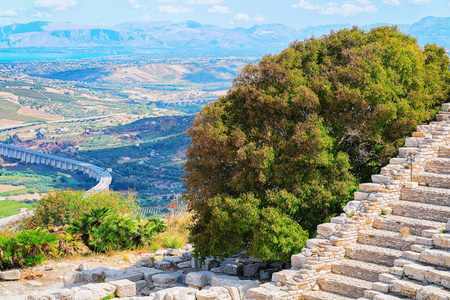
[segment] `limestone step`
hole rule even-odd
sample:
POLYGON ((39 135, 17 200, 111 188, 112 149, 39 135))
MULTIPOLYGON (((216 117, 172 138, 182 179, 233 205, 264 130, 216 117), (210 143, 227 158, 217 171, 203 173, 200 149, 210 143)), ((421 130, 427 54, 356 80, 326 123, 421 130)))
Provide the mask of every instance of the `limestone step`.
POLYGON ((411 300, 411 298, 405 298, 404 296, 400 297, 395 296, 381 293, 378 293, 371 299, 376 300, 411 300))
POLYGON ((338 300, 354 300, 355 298, 348 297, 332 293, 321 291, 310 291, 302 294, 300 297, 301 300, 329 300, 333 299, 338 300))
POLYGON ((446 222, 450 217, 450 206, 431 204, 417 202, 403 201, 395 201, 389 204, 389 206, 392 207, 392 214, 395 215, 405 216, 414 218, 423 219, 441 222, 446 222))
POLYGON ((426 163, 425 170, 426 172, 435 173, 450 174, 450 158, 442 157, 437 157, 439 158, 435 158, 427 160, 426 163))
POLYGON ((336 274, 344 275, 368 281, 374 282, 378 281, 379 274, 385 273, 389 271, 389 267, 377 264, 351 259, 344 259, 337 262, 332 265, 332 272, 336 274))
POLYGON ((450 269, 450 251, 442 249, 426 249, 420 253, 420 261, 429 264, 443 268, 450 269))
POLYGON ((402 251, 394 249, 370 245, 358 244, 354 244, 350 245, 346 248, 346 256, 350 257, 350 258, 362 261, 375 263, 387 266, 394 266, 394 261, 402 256, 402 251))
POLYGON ((413 218, 394 215, 387 216, 380 216, 375 219, 373 224, 374 228, 395 231, 399 232, 403 228, 408 228, 410 234, 415 235, 422 235, 422 230, 435 229, 440 230, 445 228, 445 223, 427 220, 413 218))
POLYGON ((437 285, 446 288, 450 288, 450 270, 443 268, 438 269, 430 265, 426 265, 417 263, 410 262, 403 265, 403 274, 407 277, 419 281, 437 285))
POLYGON ((414 174, 414 180, 420 184, 418 185, 436 187, 446 188, 450 188, 450 174, 444 174, 425 172, 420 172, 422 173, 418 173, 414 174))
POLYGON ((412 245, 416 244, 427 245, 431 246, 433 241, 431 238, 426 238, 421 236, 411 235, 403 236, 398 232, 385 230, 375 229, 369 229, 360 231, 358 237, 358 243, 363 244, 378 246, 389 248, 404 250, 410 250, 412 245))
MULTIPOLYGON (((402 279, 396 279, 398 280, 393 280, 390 284, 390 286, 389 291, 397 295, 408 297, 415 298, 420 289, 424 287, 426 285, 425 284, 414 280, 402 279)), ((425 299, 433 299, 431 298, 422 298, 425 299)))
POLYGON ((323 291, 329 292, 356 298, 360 297, 364 297, 364 291, 372 288, 372 282, 367 281, 337 274, 329 273, 318 278, 318 284, 323 291))
POLYGON ((433 187, 419 186, 419 187, 408 189, 409 188, 402 189, 401 194, 401 199, 408 201, 419 202, 432 204, 450 206, 450 189, 433 187))

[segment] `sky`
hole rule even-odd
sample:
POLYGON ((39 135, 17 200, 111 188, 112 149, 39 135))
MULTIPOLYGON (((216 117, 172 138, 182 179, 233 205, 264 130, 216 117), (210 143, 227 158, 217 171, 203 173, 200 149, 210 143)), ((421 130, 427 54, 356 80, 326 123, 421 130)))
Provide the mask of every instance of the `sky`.
POLYGON ((176 22, 190 20, 205 24, 210 24, 228 28, 235 27, 244 27, 248 28, 256 24, 278 23, 299 29, 309 26, 346 23, 360 26, 379 23, 402 24, 412 24, 427 16, 444 17, 450 17, 450 0, 289 0, 12 0, 0 0, 0 25, 37 21, 66 22, 99 26, 112 26, 123 22, 144 21, 160 21, 167 20, 176 22))

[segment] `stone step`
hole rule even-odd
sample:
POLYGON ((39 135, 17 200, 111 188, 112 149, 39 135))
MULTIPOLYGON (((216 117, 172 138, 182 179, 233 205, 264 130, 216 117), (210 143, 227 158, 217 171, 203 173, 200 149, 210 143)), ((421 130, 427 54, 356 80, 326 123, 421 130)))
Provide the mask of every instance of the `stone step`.
POLYGON ((420 261, 429 264, 448 269, 450 269, 450 251, 442 249, 427 249, 420 253, 420 261))
POLYGON ((354 244, 350 245, 346 248, 346 256, 350 257, 350 258, 362 261, 375 263, 387 266, 394 266, 394 261, 402 256, 402 251, 394 249, 370 245, 358 244, 354 244))
POLYGON ((394 215, 405 216, 414 218, 430 220, 440 222, 447 222, 448 219, 450 219, 450 208, 449 206, 424 203, 407 201, 395 201, 389 204, 389 206, 392 207, 392 214, 394 215))
POLYGON ((408 189, 409 188, 402 189, 401 194, 401 198, 402 200, 432 204, 450 206, 450 189, 432 187, 420 186, 419 187, 408 189))
POLYGON ((410 250, 412 245, 416 244, 427 245, 431 246, 434 241, 430 238, 426 238, 421 236, 411 235, 403 236, 398 232, 385 230, 375 229, 369 229, 360 231, 358 237, 358 243, 362 244, 378 246, 402 250, 410 250))
POLYGON ((411 298, 405 298, 404 296, 400 297, 395 296, 381 293, 378 293, 371 299, 376 300, 411 300, 411 298))
POLYGON ((344 275, 368 281, 374 282, 378 281, 379 274, 385 273, 389 271, 389 267, 377 264, 360 261, 352 259, 344 259, 337 262, 332 265, 332 272, 336 274, 344 275))
POLYGON ((364 297, 364 291, 372 288, 372 282, 367 281, 337 274, 329 273, 318 278, 318 284, 323 291, 329 292, 356 298, 360 297, 364 297))
POLYGON ((450 158, 443 157, 440 157, 436 158, 430 159, 426 161, 425 171, 428 172, 433 173, 450 174, 450 158))
POLYGON ((422 235, 423 230, 435 229, 440 230, 445 228, 445 223, 427 220, 413 218, 394 215, 387 216, 380 216, 375 219, 373 224, 374 228, 395 231, 400 232, 400 230, 404 231, 403 227, 409 229, 409 234, 416 235, 422 235))
MULTIPOLYGON (((389 287, 390 292, 394 293, 394 294, 402 296, 407 297, 415 298, 420 289, 424 287, 426 285, 422 283, 414 280, 402 279, 396 279, 398 280, 393 280, 390 284, 390 289, 389 287)), ((431 298, 421 298, 424 299, 433 299, 431 298)))
POLYGON ((438 269, 432 266, 416 263, 411 262, 403 265, 403 274, 408 278, 413 279, 419 281, 437 285, 449 289, 450 287, 450 271, 447 269, 438 269))
POLYGON ((443 174, 426 172, 422 172, 420 173, 415 173, 413 178, 415 182, 419 182, 419 185, 426 186, 437 187, 446 188, 450 188, 450 174, 443 174))
POLYGON ((333 299, 338 300, 353 300, 356 298, 348 297, 336 294, 323 291, 310 291, 302 294, 300 297, 301 300, 329 300, 333 299))

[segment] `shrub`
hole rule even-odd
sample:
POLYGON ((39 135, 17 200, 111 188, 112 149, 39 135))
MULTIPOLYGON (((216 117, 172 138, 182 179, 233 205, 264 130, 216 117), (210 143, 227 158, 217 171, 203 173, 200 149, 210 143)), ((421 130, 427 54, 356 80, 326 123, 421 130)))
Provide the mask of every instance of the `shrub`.
POLYGON ((157 232, 155 223, 147 219, 143 219, 139 218, 135 219, 128 215, 114 212, 109 208, 103 208, 99 209, 92 209, 88 212, 83 214, 80 220, 72 220, 69 228, 69 232, 79 235, 84 244, 93 252, 105 252, 117 250, 134 249, 149 245, 157 232))
POLYGON ((26 230, 18 233, 4 232, 0 233, 0 270, 15 268, 32 266, 40 263, 49 258, 53 258, 65 255, 77 248, 77 245, 69 234, 53 234, 46 230, 39 228, 31 230, 26 230))
POLYGON ((132 215, 136 215, 138 210, 138 206, 136 202, 136 198, 134 194, 130 194, 110 191, 98 193, 92 193, 88 194, 84 191, 67 190, 65 191, 52 191, 41 199, 35 210, 35 216, 29 219, 26 225, 27 228, 46 227, 50 225, 57 226, 69 225, 72 220, 80 220, 83 214, 89 212, 93 209, 98 209, 108 207, 112 212, 119 213, 126 213, 132 215))

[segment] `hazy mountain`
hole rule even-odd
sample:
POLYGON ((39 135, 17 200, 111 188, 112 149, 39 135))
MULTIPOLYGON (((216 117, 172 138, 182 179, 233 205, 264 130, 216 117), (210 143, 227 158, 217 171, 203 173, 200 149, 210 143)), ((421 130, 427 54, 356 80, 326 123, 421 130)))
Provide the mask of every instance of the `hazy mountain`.
MULTIPOLYGON (((351 24, 336 24, 304 28, 299 30, 279 24, 269 24, 257 25, 248 29, 240 27, 231 29, 189 21, 177 23, 166 21, 160 22, 129 22, 110 27, 90 26, 68 23, 35 22, 24 24, 14 24, 0 27, 0 48, 6 49, 29 48, 88 48, 92 47, 113 49, 118 48, 124 49, 137 48, 149 51, 153 49, 180 51, 230 51, 241 51, 253 53, 266 53, 277 52, 281 50, 294 40, 301 40, 312 36, 319 37, 332 31, 351 27, 351 24)), ((406 33, 418 38, 419 44, 435 43, 450 50, 450 18, 427 17, 411 25, 399 25, 400 29, 406 33)), ((374 24, 361 27, 367 29, 386 24, 374 24)))

